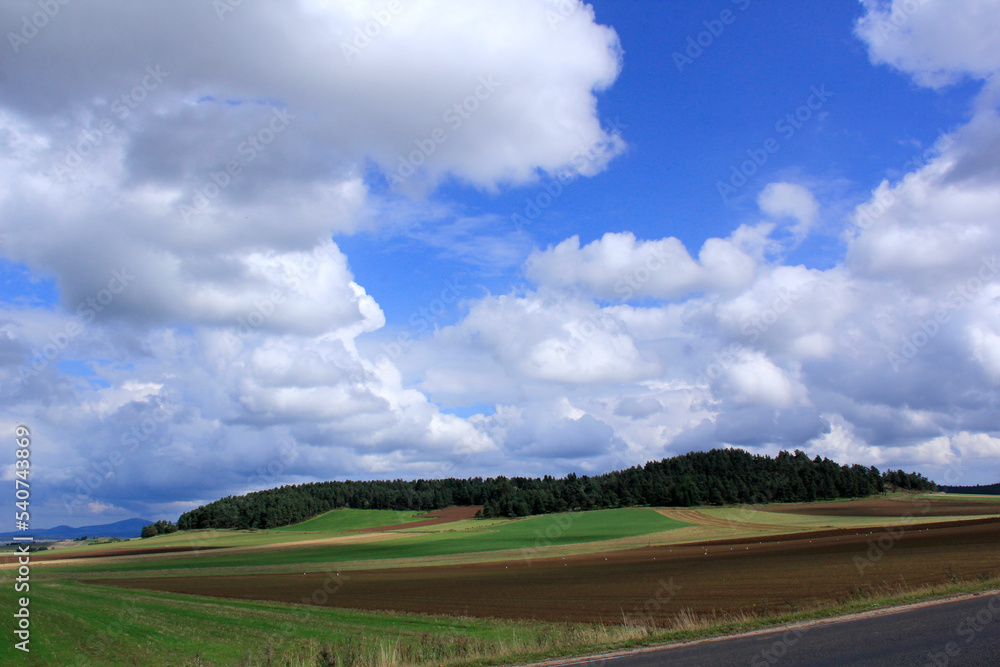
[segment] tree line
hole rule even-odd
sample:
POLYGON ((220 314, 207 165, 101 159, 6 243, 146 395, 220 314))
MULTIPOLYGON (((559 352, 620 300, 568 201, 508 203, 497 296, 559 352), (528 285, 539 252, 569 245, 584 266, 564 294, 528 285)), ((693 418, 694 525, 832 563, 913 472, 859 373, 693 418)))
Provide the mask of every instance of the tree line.
POLYGON ((531 478, 515 477, 422 480, 332 481, 292 485, 235 496, 229 496, 181 514, 176 525, 180 529, 229 528, 271 528, 294 524, 336 508, 430 511, 456 505, 466 506, 483 505, 483 517, 516 517, 566 511, 641 506, 686 506, 808 501, 869 496, 890 489, 934 490, 937 485, 920 475, 899 470, 882 473, 874 467, 840 465, 826 458, 809 458, 803 451, 781 452, 774 458, 737 449, 717 449, 706 452, 694 452, 602 475, 531 478))
POLYGON ((141 529, 141 537, 144 538, 153 537, 162 534, 169 534, 177 531, 178 527, 172 522, 164 520, 160 520, 152 524, 146 525, 141 529))
POLYGON ((968 486, 942 485, 938 488, 946 493, 965 494, 992 495, 1000 495, 1000 483, 995 484, 968 486))

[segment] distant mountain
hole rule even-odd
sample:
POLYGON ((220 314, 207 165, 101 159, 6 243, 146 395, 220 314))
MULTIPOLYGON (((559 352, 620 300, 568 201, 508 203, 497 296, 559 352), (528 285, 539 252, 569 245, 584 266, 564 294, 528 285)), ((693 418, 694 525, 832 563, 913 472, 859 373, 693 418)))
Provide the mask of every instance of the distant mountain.
POLYGON ((34 529, 27 531, 19 531, 0 533, 0 540, 6 541, 18 536, 31 535, 37 540, 70 540, 85 536, 90 537, 100 537, 135 538, 139 537, 142 527, 155 522, 139 518, 133 518, 108 524, 74 527, 62 525, 47 529, 34 529))
POLYGON ((971 486, 957 486, 945 485, 939 486, 939 489, 947 493, 964 494, 1000 495, 1000 483, 995 484, 971 486))

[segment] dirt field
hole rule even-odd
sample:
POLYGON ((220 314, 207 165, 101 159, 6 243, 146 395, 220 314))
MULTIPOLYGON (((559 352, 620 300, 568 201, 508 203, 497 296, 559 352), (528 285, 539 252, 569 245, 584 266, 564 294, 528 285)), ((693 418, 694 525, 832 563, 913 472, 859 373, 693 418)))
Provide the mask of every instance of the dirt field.
POLYGON ((900 517, 908 515, 915 517, 1000 515, 1000 502, 980 501, 964 499, 930 498, 919 498, 912 501, 902 500, 871 499, 843 502, 785 504, 753 507, 768 512, 822 516, 900 517))
POLYGON ((454 566, 300 574, 160 578, 137 580, 91 580, 95 583, 223 597, 317 603, 341 607, 493 617, 621 623, 623 616, 665 619, 685 608, 701 613, 743 610, 777 611, 844 599, 853 593, 901 583, 918 585, 1000 574, 1000 519, 977 520, 864 531, 845 529, 798 537, 776 536, 747 543, 651 547, 603 554, 454 566))
POLYGON ((688 509, 659 508, 655 510, 664 516, 695 525, 708 526, 733 530, 755 530, 772 531, 781 530, 781 527, 774 524, 755 523, 711 516, 698 510, 688 509))
POLYGON ((477 512, 481 510, 483 506, 460 506, 443 509, 421 515, 429 519, 420 521, 411 521, 399 524, 351 530, 344 532, 363 533, 393 531, 403 529, 436 525, 475 518, 477 512))

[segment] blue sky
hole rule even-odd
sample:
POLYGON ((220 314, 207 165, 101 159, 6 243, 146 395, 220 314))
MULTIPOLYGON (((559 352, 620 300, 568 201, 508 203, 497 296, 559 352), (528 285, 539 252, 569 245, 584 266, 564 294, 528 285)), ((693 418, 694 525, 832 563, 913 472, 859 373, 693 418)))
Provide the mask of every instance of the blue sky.
MULTIPOLYGON (((756 195, 770 181, 785 178, 823 184, 837 208, 823 212, 828 219, 822 234, 799 247, 788 260, 827 269, 844 255, 839 228, 851 205, 862 203, 882 178, 900 178, 902 167, 945 132, 967 120, 978 82, 937 90, 920 88, 891 67, 872 67, 864 45, 853 35, 853 24, 864 12, 857 2, 777 4, 714 1, 679 3, 631 2, 594 2, 596 20, 614 28, 622 41, 624 68, 612 87, 598 95, 601 120, 607 126, 618 124, 629 147, 601 174, 568 186, 525 232, 542 248, 576 233, 585 244, 610 231, 631 231, 645 240, 673 235, 695 248, 711 236, 725 236, 741 223, 757 218, 756 195), (726 203, 718 193, 717 182, 729 180, 731 168, 747 159, 746 150, 759 149, 767 137, 781 137, 781 149, 726 203), (825 86, 833 95, 818 113, 788 140, 776 131, 775 124, 805 102, 813 86, 825 86), (689 37, 695 38, 726 9, 736 18, 695 60, 678 68, 674 54, 685 56, 689 37)), ((431 277, 449 269, 447 258, 415 250, 409 242, 388 243, 381 234, 361 234, 339 242, 348 249, 352 268, 382 304, 389 324, 405 323, 410 314, 406 304, 432 299, 437 286, 432 280, 408 281, 413 271, 431 277)), ((512 215, 521 212, 545 190, 536 183, 486 193, 451 180, 431 196, 468 216, 495 216, 501 234, 512 215)), ((516 272, 489 272, 479 278, 490 289, 505 290, 523 280, 516 272)), ((470 270, 453 260, 453 271, 470 270)))
POLYGON ((223 495, 317 479, 595 473, 694 450, 737 445, 763 454, 798 448, 843 462, 917 470, 943 483, 991 483, 1000 478, 1000 281, 998 277, 1000 9, 995 2, 874 0, 779 4, 748 0, 581 2, 574 0, 414 0, 389 13, 385 3, 260 2, 224 12, 194 0, 136 8, 118 1, 66 5, 38 32, 18 32, 35 5, 19 0, 0 8, 6 39, 0 60, 0 390, 4 423, 34 429, 38 522, 90 524, 136 516, 167 518, 223 495), (111 22, 129 36, 112 39, 102 27, 111 22))

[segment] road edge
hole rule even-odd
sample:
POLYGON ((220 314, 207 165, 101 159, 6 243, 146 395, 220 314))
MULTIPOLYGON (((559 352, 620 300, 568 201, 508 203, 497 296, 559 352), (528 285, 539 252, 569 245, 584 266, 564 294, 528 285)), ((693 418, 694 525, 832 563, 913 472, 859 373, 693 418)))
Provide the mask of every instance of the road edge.
POLYGON ((553 658, 538 662, 522 663, 511 663, 511 667, 561 667, 635 655, 734 639, 781 633, 802 628, 813 628, 867 618, 889 615, 926 607, 957 602, 980 597, 1000 594, 1000 587, 970 593, 954 594, 931 599, 840 615, 792 622, 733 634, 717 635, 685 641, 661 643, 629 649, 614 650, 559 658, 553 658))

